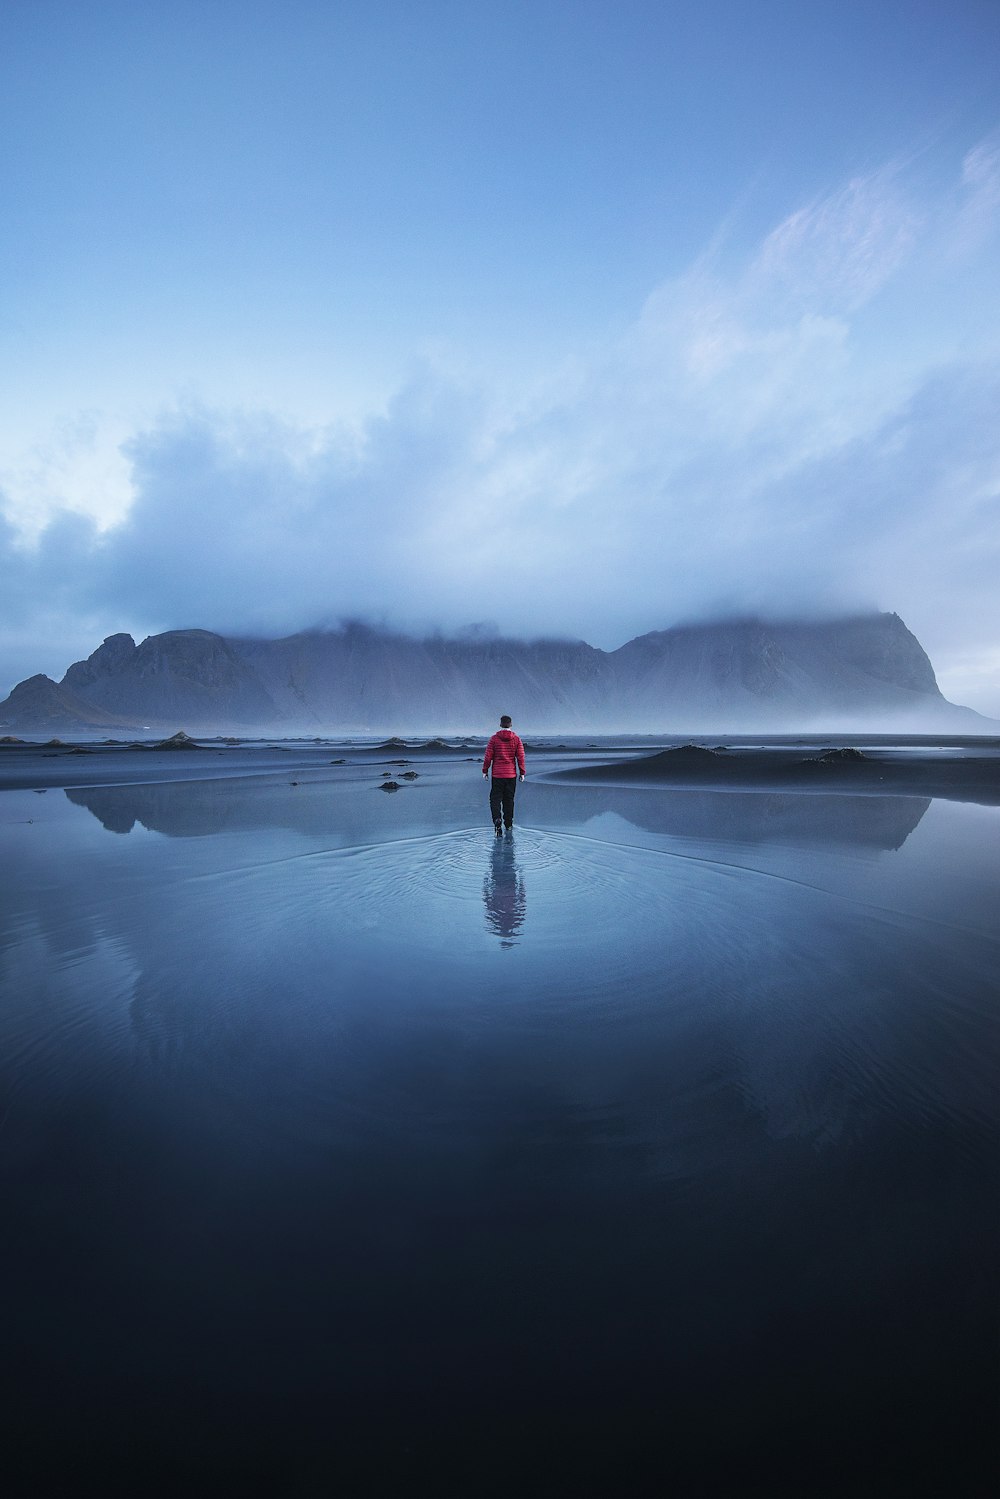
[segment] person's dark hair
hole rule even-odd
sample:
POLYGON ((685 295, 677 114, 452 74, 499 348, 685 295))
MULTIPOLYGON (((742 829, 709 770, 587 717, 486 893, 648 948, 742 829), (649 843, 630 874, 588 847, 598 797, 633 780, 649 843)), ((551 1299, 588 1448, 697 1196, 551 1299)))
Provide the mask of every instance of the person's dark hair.
POLYGON ((512 720, 509 715, 502 715, 500 719, 500 726, 503 728, 511 728, 512 720))

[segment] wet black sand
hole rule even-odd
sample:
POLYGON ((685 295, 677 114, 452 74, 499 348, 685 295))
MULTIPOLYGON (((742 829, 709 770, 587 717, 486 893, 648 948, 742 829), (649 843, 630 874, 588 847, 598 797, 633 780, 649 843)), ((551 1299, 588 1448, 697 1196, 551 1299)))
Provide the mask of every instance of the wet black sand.
MULTIPOLYGON (((625 735, 528 741, 529 771, 581 781, 659 787, 931 797, 1000 806, 1000 739, 992 737, 927 736, 767 736, 680 742, 625 735)), ((0 790, 106 786, 295 772, 324 773, 329 767, 411 773, 425 762, 477 761, 486 740, 453 737, 394 738, 372 742, 330 739, 275 741, 185 739, 171 746, 168 741, 50 743, 0 740, 0 790)))
POLYGON ((957 741, 944 745, 894 743, 862 749, 852 745, 802 746, 774 745, 676 746, 648 755, 556 772, 571 779, 680 788, 720 788, 934 797, 992 805, 1000 805, 1000 740, 957 741))
POLYGON ((880 757, 934 771, 942 760, 996 761, 995 744, 746 741, 692 764, 757 763, 757 781, 682 786, 627 769, 669 746, 642 740, 530 741, 513 838, 494 839, 475 741, 205 743, 172 750, 112 745, 8 746, 0 756, 0 819, 6 894, 0 909, 0 1182, 4 1203, 3 1492, 42 1499, 367 1496, 371 1499, 981 1499, 996 1476, 996 1183, 997 807, 837 781, 880 757), (834 776, 782 790, 760 776, 834 748, 864 753, 823 762, 834 776))

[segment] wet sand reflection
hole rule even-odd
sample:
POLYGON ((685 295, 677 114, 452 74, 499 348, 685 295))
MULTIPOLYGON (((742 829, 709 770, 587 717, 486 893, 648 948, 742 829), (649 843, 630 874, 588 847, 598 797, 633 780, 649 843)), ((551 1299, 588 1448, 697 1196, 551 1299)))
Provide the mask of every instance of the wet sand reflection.
POLYGON ((516 857, 513 836, 508 836, 494 841, 483 885, 483 898, 485 907, 487 928, 498 936, 503 947, 511 947, 515 945, 526 918, 526 895, 524 877, 516 857))

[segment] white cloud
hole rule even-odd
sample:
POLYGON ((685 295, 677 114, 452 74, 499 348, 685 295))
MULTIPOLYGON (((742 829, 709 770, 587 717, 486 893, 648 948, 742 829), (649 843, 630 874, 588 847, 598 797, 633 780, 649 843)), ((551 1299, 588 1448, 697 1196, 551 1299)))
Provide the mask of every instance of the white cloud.
POLYGON ((121 448, 130 433, 121 419, 107 419, 94 412, 84 412, 59 423, 53 431, 35 441, 0 468, 0 491, 4 492, 4 514, 26 541, 34 540, 54 516, 66 510, 92 517, 102 529, 117 524, 128 511, 134 497, 131 485, 129 463, 121 448))
POLYGON ((962 198, 955 218, 952 236, 954 250, 965 257, 972 254, 1000 228, 1000 131, 978 143, 964 158, 961 177, 962 198))
POLYGON ((923 218, 899 183, 899 168, 891 166, 869 175, 855 178, 839 190, 791 214, 767 236, 746 277, 747 292, 769 304, 776 294, 792 304, 852 313, 862 307, 899 271, 916 244, 923 218))
POLYGON ((84 462, 66 486, 64 510, 28 553, 8 539, 8 562, 17 574, 5 607, 15 619, 38 598, 60 611, 153 629, 195 624, 230 631, 281 632, 360 612, 404 625, 455 627, 487 616, 513 632, 571 632, 610 646, 639 631, 723 609, 789 612, 877 606, 898 610, 928 647, 993 669, 1000 633, 996 578, 1000 573, 1000 359, 943 359, 921 347, 886 362, 878 346, 888 331, 879 303, 891 291, 895 313, 919 322, 940 261, 941 227, 956 193, 972 194, 982 220, 996 174, 996 153, 983 144, 938 199, 922 200, 897 166, 858 179, 787 217, 733 269, 711 255, 652 294, 632 327, 561 387, 537 380, 521 403, 427 367, 417 370, 383 412, 358 425, 305 430, 263 414, 180 408, 120 445, 133 502, 124 517, 104 529, 65 512, 83 505, 84 462))

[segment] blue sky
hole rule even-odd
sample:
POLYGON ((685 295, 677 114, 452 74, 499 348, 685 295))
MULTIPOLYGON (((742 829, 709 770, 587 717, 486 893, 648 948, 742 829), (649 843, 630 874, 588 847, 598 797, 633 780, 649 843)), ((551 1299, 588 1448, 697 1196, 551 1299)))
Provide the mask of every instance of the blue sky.
POLYGON ((137 635, 184 625, 273 634, 357 614, 418 630, 488 620, 517 633, 563 632, 609 648, 642 631, 717 613, 896 609, 928 648, 946 694, 1000 717, 1000 5, 993 0, 700 0, 696 3, 279 3, 8 0, 0 10, 0 408, 1 690, 39 669, 55 676, 117 628, 137 635))

